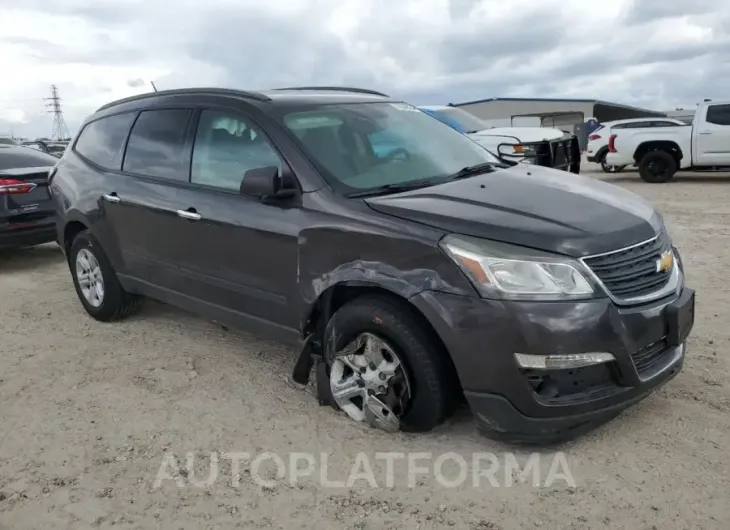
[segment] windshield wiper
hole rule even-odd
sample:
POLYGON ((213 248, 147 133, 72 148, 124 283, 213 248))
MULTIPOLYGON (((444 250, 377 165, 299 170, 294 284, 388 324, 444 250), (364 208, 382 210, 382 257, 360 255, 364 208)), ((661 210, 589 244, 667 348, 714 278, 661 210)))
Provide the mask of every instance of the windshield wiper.
POLYGON ((441 183, 442 181, 438 179, 427 179, 423 180, 408 181, 397 183, 392 183, 361 191, 353 192, 346 195, 349 198, 366 197, 414 190, 430 186, 441 183))
POLYGON ((466 167, 447 177, 443 180, 445 182, 473 176, 485 173, 493 172, 497 168, 501 168, 505 167, 498 163, 494 162, 488 162, 466 167))

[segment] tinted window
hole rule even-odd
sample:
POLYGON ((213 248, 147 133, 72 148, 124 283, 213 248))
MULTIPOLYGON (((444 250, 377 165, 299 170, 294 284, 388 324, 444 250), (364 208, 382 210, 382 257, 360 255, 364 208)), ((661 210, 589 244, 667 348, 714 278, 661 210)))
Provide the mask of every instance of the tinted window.
POLYGON ((712 105, 708 107, 708 108, 706 121, 713 124, 726 126, 730 126, 730 105, 712 105))
POLYGON ((75 150, 80 154, 91 161, 105 168, 116 170, 120 170, 125 138, 137 113, 126 113, 99 119, 86 125, 75 144, 75 150))
POLYGON ((132 128, 124 160, 123 171, 150 176, 177 180, 188 181, 189 152, 185 148, 185 139, 188 122, 192 111, 188 109, 172 109, 170 110, 155 110, 142 112, 132 128))
POLYGON ((653 127, 677 127, 678 125, 677 123, 666 121, 653 121, 655 122, 651 122, 653 127))
POLYGON ((643 122, 634 122, 622 124, 612 127, 615 129, 626 129, 643 128, 651 126, 650 122, 646 122, 642 121, 643 122))
POLYGON ((237 114, 215 111, 204 110, 201 114, 194 144, 191 175, 191 182, 238 191, 246 170, 270 166, 281 167, 281 159, 262 133, 246 119, 237 114))

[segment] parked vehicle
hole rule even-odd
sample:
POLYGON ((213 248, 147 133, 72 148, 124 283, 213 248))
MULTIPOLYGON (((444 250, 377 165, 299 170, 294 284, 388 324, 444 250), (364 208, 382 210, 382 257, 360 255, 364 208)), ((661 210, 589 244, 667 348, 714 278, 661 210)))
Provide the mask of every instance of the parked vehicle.
POLYGON ((576 136, 554 128, 532 127, 507 127, 491 128, 480 119, 462 109, 450 106, 424 106, 420 109, 469 137, 504 160, 532 164, 579 173, 581 159, 579 142, 576 136))
POLYGON ((47 182, 49 172, 58 159, 49 155, 21 146, 0 143, 0 250, 36 245, 56 240, 54 209, 50 198, 47 182))
POLYGON ((653 183, 661 183, 669 181, 678 170, 691 171, 720 171, 730 169, 730 102, 712 102, 708 100, 698 105, 692 124, 688 125, 681 122, 671 126, 634 128, 617 131, 613 129, 609 139, 607 163, 615 165, 636 165, 643 180, 653 183))
POLYGON ((79 135, 52 172, 52 191, 58 215, 57 236, 67 257, 75 289, 85 310, 101 322, 124 318, 139 307, 142 296, 158 299, 221 322, 302 347, 293 379, 305 384, 314 365, 320 402, 341 409, 352 419, 388 430, 429 430, 444 420, 465 395, 483 432, 541 443, 570 436, 609 419, 676 375, 683 365, 686 339, 694 322, 694 292, 684 285, 683 266, 659 213, 638 195, 596 180, 521 164, 507 166, 473 141, 408 104, 364 89, 308 88, 252 92, 217 89, 184 89, 140 95, 105 105, 86 120, 79 135), (378 143, 384 137, 399 144, 386 153, 378 143))
POLYGON ((22 143, 22 145, 60 158, 68 145, 68 142, 62 141, 51 141, 35 140, 33 141, 27 141, 22 143))
POLYGON ((682 121, 670 118, 636 118, 632 119, 618 120, 603 123, 588 136, 587 155, 587 161, 601 164, 603 171, 609 173, 621 172, 627 165, 610 165, 606 163, 606 156, 609 151, 608 145, 610 136, 614 130, 617 132, 624 129, 629 129, 659 127, 672 127, 685 124, 682 121))

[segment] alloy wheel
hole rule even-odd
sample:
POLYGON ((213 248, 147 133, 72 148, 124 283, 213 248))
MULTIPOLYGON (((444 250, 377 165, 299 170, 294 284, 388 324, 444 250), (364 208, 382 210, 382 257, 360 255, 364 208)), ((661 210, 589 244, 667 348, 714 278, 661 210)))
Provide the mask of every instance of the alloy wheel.
POLYGON ((100 307, 104 299, 104 281, 100 265, 93 253, 86 249, 82 249, 77 253, 76 260, 76 276, 78 284, 82 294, 86 300, 91 306, 96 308, 100 307))

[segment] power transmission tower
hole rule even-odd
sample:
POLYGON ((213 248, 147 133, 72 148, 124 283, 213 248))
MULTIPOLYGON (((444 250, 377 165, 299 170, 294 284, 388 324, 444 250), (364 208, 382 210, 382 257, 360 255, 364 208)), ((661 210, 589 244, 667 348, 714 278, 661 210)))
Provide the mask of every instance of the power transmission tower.
POLYGON ((61 104, 61 100, 56 85, 51 85, 52 96, 49 98, 43 98, 50 103, 45 104, 50 109, 48 112, 53 115, 53 129, 51 137, 56 140, 62 140, 69 137, 69 131, 64 119, 61 104))

